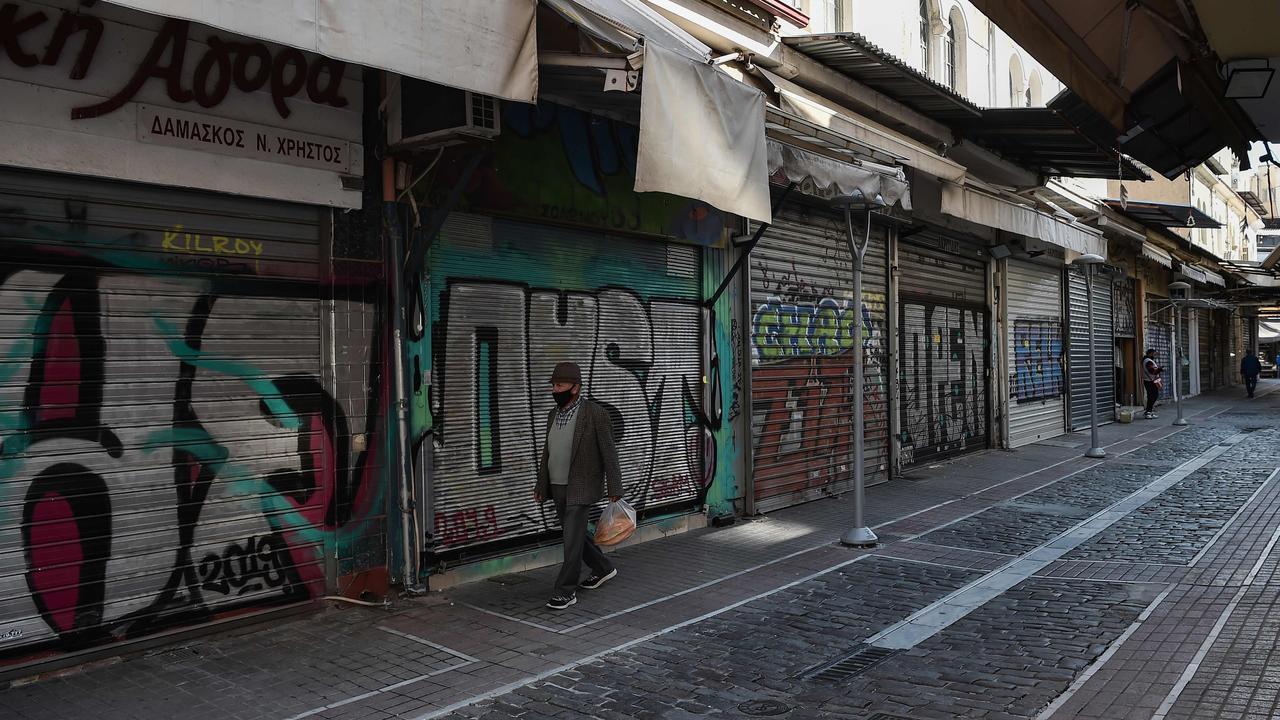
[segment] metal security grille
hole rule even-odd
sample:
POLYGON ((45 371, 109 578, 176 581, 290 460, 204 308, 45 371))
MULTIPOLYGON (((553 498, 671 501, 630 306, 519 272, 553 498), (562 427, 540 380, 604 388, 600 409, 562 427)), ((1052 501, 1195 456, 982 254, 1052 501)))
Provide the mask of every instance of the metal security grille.
POLYGON ((1065 432, 1065 380, 1062 308, 1062 267, 1045 265, 1009 258, 1005 264, 1008 313, 1007 328, 1010 369, 1009 418, 1009 447, 1017 447, 1060 435, 1065 432))
MULTIPOLYGON (((1162 400, 1173 398, 1172 373, 1172 355, 1173 347, 1172 338, 1171 311, 1163 308, 1167 305, 1167 301, 1150 295, 1147 300, 1146 345, 1142 350, 1153 349, 1157 352, 1156 360, 1161 367, 1165 368, 1164 377, 1164 387, 1160 396, 1162 400)), ((1145 402, 1145 393, 1141 399, 1145 402)))
POLYGON ((430 251, 429 317, 431 322, 432 524, 441 552, 539 534, 556 528, 553 508, 534 504, 533 487, 553 400, 548 383, 555 363, 572 360, 581 366, 585 395, 610 410, 627 499, 641 511, 697 500, 704 490, 703 454, 707 439, 703 402, 701 281, 700 250, 696 247, 604 235, 454 213, 430 251))
POLYGON ((852 478, 853 424, 852 355, 861 332, 864 360, 865 477, 869 483, 887 479, 888 437, 886 314, 886 233, 883 227, 873 227, 863 275, 863 316, 860 323, 852 315, 852 264, 842 214, 794 205, 778 215, 751 256, 753 470, 757 508, 766 511, 848 489, 852 478))
MULTIPOLYGON (((1085 276, 1077 269, 1069 269, 1067 274, 1069 283, 1068 350, 1070 389, 1070 414, 1073 431, 1090 425, 1089 337, 1087 292, 1085 276)), ((1094 279, 1094 325, 1093 340, 1096 350, 1096 360, 1097 414, 1099 422, 1111 422, 1114 418, 1113 316, 1111 304, 1113 296, 1110 278, 1099 273, 1094 279)))
POLYGON ((929 461, 984 447, 988 445, 988 371, 990 359, 987 311, 985 305, 987 277, 986 263, 977 247, 937 235, 921 239, 932 244, 903 243, 899 249, 900 283, 899 341, 901 364, 901 456, 903 465, 929 461))
POLYGON ((12 640, 5 647, 55 640, 72 645, 135 636, 242 607, 305 599, 325 592, 324 548, 350 509, 347 483, 336 483, 333 472, 352 464, 342 452, 349 443, 321 379, 320 209, 60 176, 4 171, 0 173, 0 357, 0 423, 4 437, 0 471, 0 625, 12 640))
POLYGON ((1112 288, 1113 333, 1116 338, 1136 338, 1136 280, 1128 276, 1113 279, 1112 288))

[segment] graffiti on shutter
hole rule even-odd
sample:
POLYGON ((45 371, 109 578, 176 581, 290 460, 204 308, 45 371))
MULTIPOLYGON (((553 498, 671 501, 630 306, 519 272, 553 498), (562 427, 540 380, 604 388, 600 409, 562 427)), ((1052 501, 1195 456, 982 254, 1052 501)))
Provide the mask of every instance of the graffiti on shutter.
MULTIPOLYGON (((319 596, 325 592, 325 555, 352 558, 367 535, 381 535, 381 507, 380 458, 351 446, 351 431, 379 435, 381 331, 370 326, 349 332, 348 367, 370 375, 343 378, 366 389, 356 406, 333 397, 320 380, 320 284, 180 274, 148 249, 161 246, 161 232, 131 220, 137 229, 121 230, 122 212, 161 214, 139 190, 139 205, 100 220, 92 203, 66 201, 66 219, 12 211, 0 216, 0 243, 9 259, 0 270, 0 433, 0 508, 0 585, 0 638, 19 645, 52 640, 69 649, 143 635, 236 608, 319 596)), ((293 260, 315 277, 316 261, 293 260)), ((233 266, 236 273, 257 270, 249 264, 233 266)), ((351 303, 352 321, 365 310, 351 303)))
POLYGON ((986 314, 980 310, 941 305, 908 302, 902 305, 900 345, 902 354, 902 411, 901 448, 903 465, 954 454, 985 445, 987 438, 986 346, 987 342, 986 314))
POLYGON ((1013 321, 1015 357, 1015 369, 1011 395, 1019 403, 1059 397, 1064 391, 1065 381, 1062 364, 1063 351, 1062 324, 1058 318, 1023 318, 1013 321))

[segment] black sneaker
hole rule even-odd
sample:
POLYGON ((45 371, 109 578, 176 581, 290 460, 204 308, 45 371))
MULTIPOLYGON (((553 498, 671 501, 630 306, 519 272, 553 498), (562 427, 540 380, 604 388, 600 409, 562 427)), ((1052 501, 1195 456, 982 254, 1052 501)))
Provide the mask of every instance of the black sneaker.
POLYGON ((546 607, 555 610, 563 610, 577 603, 576 596, 554 596, 547 602, 546 607))
POLYGON ((597 589, 608 581, 617 576, 618 572, 616 568, 603 575, 593 574, 580 583, 579 587, 585 589, 597 589))

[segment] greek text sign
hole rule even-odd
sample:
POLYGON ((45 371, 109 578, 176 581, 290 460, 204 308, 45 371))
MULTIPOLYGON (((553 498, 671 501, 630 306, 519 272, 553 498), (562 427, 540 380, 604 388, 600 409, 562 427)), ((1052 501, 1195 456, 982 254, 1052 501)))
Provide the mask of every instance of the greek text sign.
POLYGON ((348 172, 351 166, 350 142, 260 125, 145 105, 138 105, 137 138, 142 142, 168 145, 272 162, 281 162, 337 172, 348 172))

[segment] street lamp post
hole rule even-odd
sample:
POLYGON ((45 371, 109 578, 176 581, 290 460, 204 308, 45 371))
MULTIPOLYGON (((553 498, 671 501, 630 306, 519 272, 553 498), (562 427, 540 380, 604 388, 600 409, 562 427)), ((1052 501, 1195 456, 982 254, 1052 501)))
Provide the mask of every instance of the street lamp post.
POLYGON ((1093 288, 1097 266, 1106 260, 1097 254, 1085 254, 1076 258, 1072 263, 1082 265, 1086 280, 1087 313, 1089 356, 1090 422, 1091 437, 1090 447, 1085 456, 1091 458, 1106 458, 1106 451, 1101 447, 1098 439, 1096 345, 1094 315, 1093 288))
POLYGON ((864 522, 864 469, 865 459, 864 436, 863 336, 862 319, 862 275, 865 256, 870 240, 872 208, 880 206, 860 195, 854 196, 840 196, 832 200, 833 206, 844 211, 846 238, 852 258, 853 272, 853 284, 854 340, 852 377, 854 413, 854 449, 853 470, 854 492, 854 525, 841 536, 841 543, 846 546, 863 548, 874 547, 878 542, 877 536, 864 522), (855 238, 852 214, 855 209, 866 211, 866 222, 864 238, 860 244, 855 238))
MULTIPOLYGON (((1173 388, 1176 410, 1176 418, 1172 424, 1176 426, 1184 426, 1189 424, 1183 414, 1182 396, 1180 390, 1180 376, 1181 354, 1180 339, 1182 320, 1182 298, 1171 298, 1174 309, 1173 388)), ((1168 285, 1171 294, 1176 291, 1184 292, 1190 289, 1190 284, 1182 281, 1175 281, 1168 285)))

